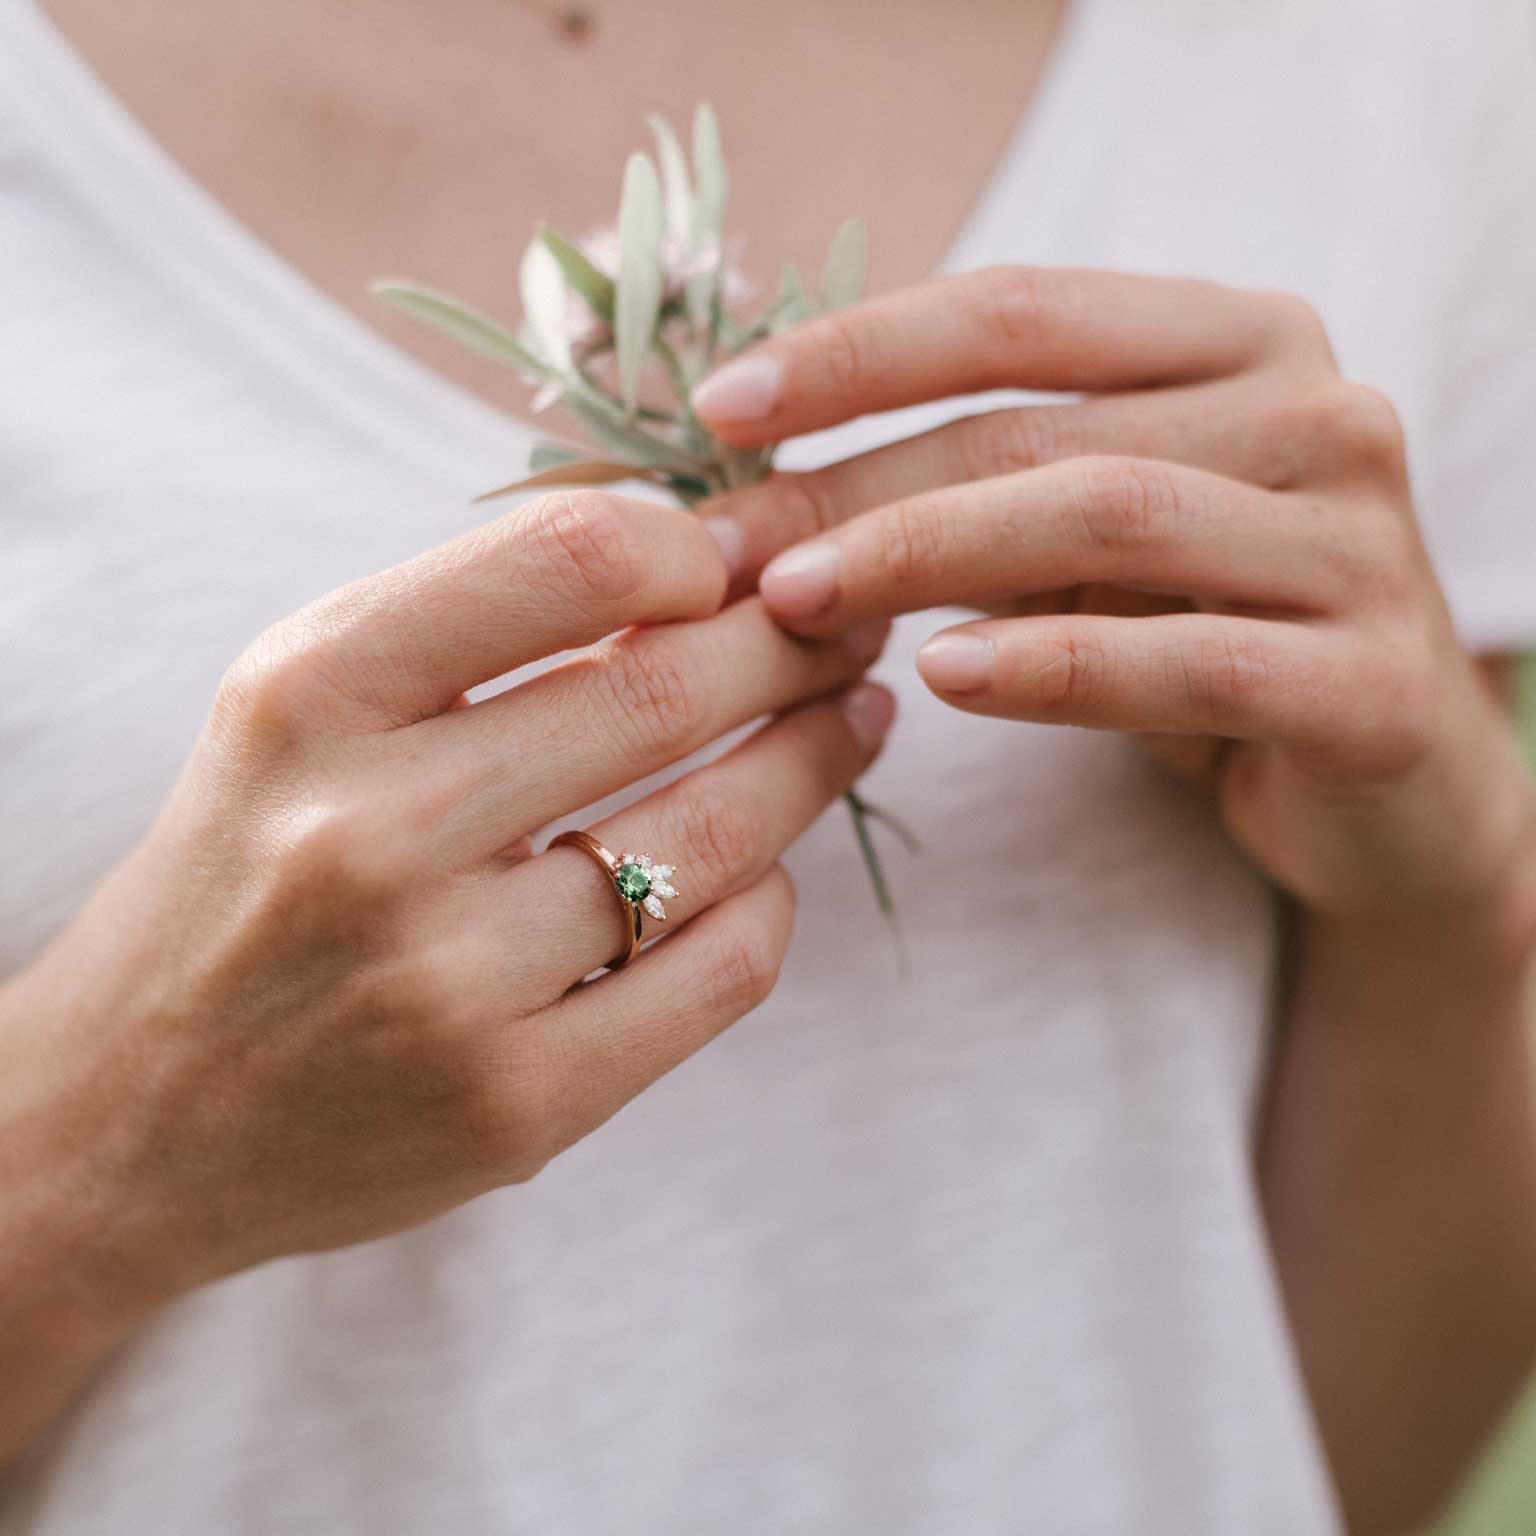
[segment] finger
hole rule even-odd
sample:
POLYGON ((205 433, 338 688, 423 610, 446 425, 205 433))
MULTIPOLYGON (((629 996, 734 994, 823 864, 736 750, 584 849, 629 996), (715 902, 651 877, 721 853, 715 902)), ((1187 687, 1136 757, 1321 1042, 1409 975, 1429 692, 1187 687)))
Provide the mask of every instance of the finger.
POLYGON ((1277 495, 1204 471, 1150 460, 1092 456, 918 496, 864 514, 831 534, 791 549, 770 562, 759 578, 763 601, 777 618, 800 633, 827 634, 876 617, 952 603, 983 605, 1089 583, 1120 584, 1232 606, 1318 613, 1345 601, 1361 560, 1342 525, 1313 501, 1277 495))
POLYGON ((761 444, 830 426, 864 413, 1001 387, 1077 392, 1136 389, 1215 378, 1242 371, 1263 358, 1288 353, 1331 359, 1321 324, 1302 302, 1285 296, 1257 295, 1201 281, 1084 270, 1000 267, 938 278, 814 318, 732 360, 700 384, 692 396, 693 409, 719 434, 735 444, 761 444))
POLYGON ((1359 725, 1371 710, 1366 688, 1348 699, 1327 633, 1305 624, 1194 613, 1133 619, 1072 616, 984 621, 940 632, 919 649, 916 667, 926 683, 945 701, 968 712, 1025 720, 1150 733, 1210 734, 1241 739, 1280 741, 1303 748, 1329 746, 1347 717, 1359 725))
POLYGON ((317 714, 342 710, 372 726, 404 725, 450 709, 466 690, 541 657, 597 640, 624 625, 701 617, 717 610, 725 592, 726 570, 718 545, 693 515, 664 506, 586 490, 539 496, 496 521, 400 565, 337 590, 277 628, 267 643, 279 666, 316 695, 317 714))
POLYGON ((882 619, 825 642, 808 642, 785 632, 753 598, 702 621, 630 630, 473 708, 421 724, 415 733, 426 745, 403 743, 428 761, 443 761, 452 777, 453 807, 436 835, 471 859, 484 858, 512 836, 539 828, 687 756, 737 727, 852 683, 877 659, 890 625, 882 619))
POLYGON ((572 992, 536 1017, 539 1047, 561 1096, 571 1106, 547 1155, 552 1156, 594 1129, 634 1097, 764 1000, 774 985, 791 936, 794 898, 788 875, 776 864, 747 888, 721 901, 680 933, 646 951, 622 971, 608 974, 572 992))
POLYGON ((946 486, 963 485, 1081 456, 1107 454, 1151 458, 1208 470, 1271 490, 1293 487, 1321 433, 1323 412, 1334 403, 1277 391, 1267 374, 1238 380, 1104 397, 1073 404, 1030 406, 982 412, 812 471, 781 473, 707 501, 696 509, 726 552, 734 591, 751 590, 765 564, 781 551, 830 530, 864 512, 946 486))
MULTIPOLYGON (((864 682, 838 699, 806 706, 766 726, 728 754, 589 830, 616 855, 647 853, 655 862, 672 866, 675 897, 664 897, 665 924, 647 920, 647 932, 676 926, 759 878, 835 797, 851 785, 877 754, 895 710, 890 692, 876 684, 864 682)), ((609 963, 623 948, 625 914, 610 881, 586 854, 564 846, 546 852, 504 876, 504 897, 520 932, 520 954, 533 970, 518 981, 533 988, 536 1002, 557 996, 586 974, 609 963)))

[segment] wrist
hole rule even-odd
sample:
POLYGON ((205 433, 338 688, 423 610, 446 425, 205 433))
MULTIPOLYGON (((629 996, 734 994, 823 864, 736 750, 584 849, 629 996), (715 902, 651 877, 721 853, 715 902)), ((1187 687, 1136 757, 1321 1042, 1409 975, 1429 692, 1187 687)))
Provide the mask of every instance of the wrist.
POLYGON ((99 1048, 108 1031, 58 1000, 64 993, 36 968, 0 990, 0 1290, 6 1298, 3 1311, 14 1327, 22 1311, 40 1336, 54 1331, 101 1343, 104 1349, 189 1285, 166 1215, 171 1205, 160 1197, 136 1143, 132 1062, 123 1061, 114 1072, 99 1048))
POLYGON ((1376 986, 1418 989, 1426 996, 1442 990, 1456 995, 1466 1009, 1513 999, 1517 1016, 1525 1011, 1522 1000, 1531 980, 1536 953, 1536 801, 1533 797, 1522 832, 1508 843, 1507 854, 1478 886, 1453 901, 1427 903, 1386 913, 1337 913, 1305 908, 1299 918, 1303 953, 1332 970, 1347 970, 1376 986))
POLYGON ((1480 734, 1469 725, 1462 738, 1464 745, 1483 743, 1474 753, 1484 771, 1483 786, 1466 800, 1466 841, 1469 849, 1482 848, 1485 877, 1472 887, 1454 913, 1437 914, 1444 929, 1443 943, 1460 946, 1468 955, 1491 967, 1524 974, 1536 943, 1536 787, 1510 710, 1485 689, 1476 696, 1492 718, 1493 730, 1480 734))
POLYGON ((57 1092, 61 1077, 52 1053, 68 1029, 57 1029, 22 1000, 23 986, 13 983, 0 991, 0 1470, 12 1462, 77 1393, 106 1356, 175 1291, 150 1242, 136 1242, 129 1210, 99 1149, 111 1142, 110 1120, 81 1125, 67 1094, 57 1092))
MULTIPOLYGON (((1451 748, 1437 756, 1404 794, 1414 809, 1384 818, 1390 828, 1421 828, 1402 837, 1412 857, 1398 863, 1387 884, 1396 898, 1335 911, 1321 905, 1309 906, 1302 919, 1307 930, 1386 961, 1398 958, 1411 969, 1434 969, 1447 975, 1463 972, 1491 985, 1522 979, 1536 950, 1536 789, 1509 720, 1484 713, 1462 721, 1451 748)), ((1391 872, 1394 861, 1388 857, 1382 867, 1391 872)))

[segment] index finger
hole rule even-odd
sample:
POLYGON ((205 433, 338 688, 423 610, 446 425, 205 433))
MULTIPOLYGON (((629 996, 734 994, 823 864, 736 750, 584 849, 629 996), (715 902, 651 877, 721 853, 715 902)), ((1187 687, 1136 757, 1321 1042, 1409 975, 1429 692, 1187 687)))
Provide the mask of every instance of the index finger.
POLYGON ((718 610, 726 592, 727 568, 718 543, 693 515, 670 507, 596 491, 574 490, 541 496, 478 529, 383 572, 334 591, 267 633, 256 649, 263 670, 283 669, 329 710, 339 709, 374 727, 406 726, 450 708, 466 691, 535 660, 589 644, 627 626, 707 617, 718 610))
POLYGON ((1301 301, 1282 295, 1258 295, 1199 280, 1020 266, 1000 267, 942 277, 814 318, 752 349, 706 378, 693 393, 692 406, 718 435, 737 445, 761 444, 824 428, 861 414, 997 388, 1084 392, 1134 389, 1226 377, 1287 348, 1327 351, 1321 325, 1301 301))

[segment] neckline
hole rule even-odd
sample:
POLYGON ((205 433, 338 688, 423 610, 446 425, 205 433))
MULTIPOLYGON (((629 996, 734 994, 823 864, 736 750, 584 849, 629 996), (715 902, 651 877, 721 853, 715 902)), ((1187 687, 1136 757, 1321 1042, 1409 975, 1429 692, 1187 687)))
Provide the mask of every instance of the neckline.
MULTIPOLYGON (((60 161, 112 220, 116 235, 131 240, 188 302, 222 325, 240 330, 242 342, 276 365, 324 411, 365 419, 377 436, 466 482, 487 470, 502 472, 541 434, 538 424, 490 402, 397 345, 317 285, 195 179, 126 107, 36 0, 11 0, 0 12, 13 34, 0 57, 20 131, 34 130, 35 149, 60 161)), ((1026 203, 1044 142, 1069 101, 1091 0, 1067 0, 1047 57, 979 192, 932 271, 936 275, 962 269, 1006 208, 1026 203)))

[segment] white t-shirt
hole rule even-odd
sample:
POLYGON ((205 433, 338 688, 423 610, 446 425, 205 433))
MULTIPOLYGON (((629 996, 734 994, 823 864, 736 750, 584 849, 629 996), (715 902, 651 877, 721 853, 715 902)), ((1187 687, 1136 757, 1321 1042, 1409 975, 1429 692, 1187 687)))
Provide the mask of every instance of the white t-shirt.
MULTIPOLYGON (((900 690, 903 712, 870 792, 914 821, 934 852, 889 858, 911 928, 911 978, 898 980, 841 813, 830 814, 791 854, 802 904, 794 948, 775 997, 526 1186, 495 1193, 411 1233, 331 1255, 280 1260, 187 1296, 145 1327, 0 1485, 0 1533, 413 1533, 715 1536, 719 1533, 1332 1532, 1338 1521, 1282 1317, 1249 1162, 1275 955, 1275 900, 1202 803, 1114 735, 1004 724, 947 710, 913 680, 912 649, 948 615, 904 620, 878 673, 900 690)), ((221 670, 258 629, 321 592, 450 537, 481 519, 468 497, 520 467, 527 429, 443 382, 322 296, 213 204, 128 119, 28 0, 0 0, 0 656, 0 969, 22 966, 144 829, 194 738, 221 670)), ((944 266, 1026 259, 1184 272, 1305 292, 1329 320, 1346 371, 1389 389, 1407 418, 1423 515, 1465 635, 1488 648, 1536 639, 1536 223, 1536 45, 1525 3, 1448 6, 1429 0, 1080 1, 1033 106, 944 266)), ((796 462, 838 454, 938 417, 922 410, 806 441, 796 462)))

